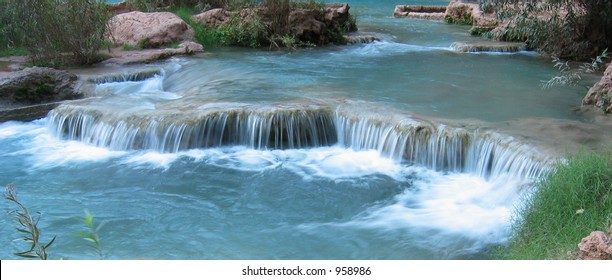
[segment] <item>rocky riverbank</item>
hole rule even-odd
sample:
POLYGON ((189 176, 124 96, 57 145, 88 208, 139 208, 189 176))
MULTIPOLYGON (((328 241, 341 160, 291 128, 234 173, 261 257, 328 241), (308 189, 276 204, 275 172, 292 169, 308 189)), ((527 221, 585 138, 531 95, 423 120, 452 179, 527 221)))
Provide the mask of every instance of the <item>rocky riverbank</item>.
MULTIPOLYGON (((148 63, 178 55, 190 55, 203 52, 204 47, 194 41, 194 28, 175 14, 168 12, 156 12, 148 13, 130 10, 124 3, 111 6, 110 10, 114 15, 109 22, 105 38, 116 47, 101 50, 101 54, 107 58, 103 63, 123 65, 148 63)), ((93 86, 92 78, 86 76, 80 77, 67 71, 41 67, 28 68, 28 60, 24 57, 1 57, 0 62, 0 122, 12 120, 27 121, 43 117, 64 100, 78 99, 91 94, 93 86)), ((357 29, 354 19, 349 12, 350 7, 345 2, 313 7, 292 7, 287 18, 287 31, 296 45, 323 45, 331 43, 343 44, 366 43, 379 40, 375 37, 365 35, 347 36, 346 33, 357 29)), ((269 30, 274 22, 274 15, 262 8, 250 8, 237 11, 221 9, 212 9, 193 16, 192 20, 209 28, 220 28, 232 24, 237 28, 246 28, 247 23, 256 19, 269 30)), ((271 38, 269 43, 278 46, 286 43, 283 38, 275 38, 273 34, 267 34, 265 38, 271 38)))
POLYGON ((604 73, 601 79, 594 86, 590 88, 587 94, 584 98, 582 102, 582 106, 592 106, 599 109, 604 111, 606 113, 612 113, 612 63, 610 63, 604 73))
POLYGON ((61 101, 82 98, 81 84, 77 76, 68 72, 44 67, 32 67, 20 71, 4 73, 0 72, 0 122, 11 120, 27 121, 42 117, 50 110, 56 107, 61 101))

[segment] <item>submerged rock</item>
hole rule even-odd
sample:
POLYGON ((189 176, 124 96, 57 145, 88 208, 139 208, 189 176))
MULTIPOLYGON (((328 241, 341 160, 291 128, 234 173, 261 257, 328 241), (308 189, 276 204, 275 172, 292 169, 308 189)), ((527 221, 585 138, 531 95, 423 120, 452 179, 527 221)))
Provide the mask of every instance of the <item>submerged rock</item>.
POLYGON ((590 88, 587 94, 582 101, 582 106, 594 106, 602 110, 606 113, 612 113, 612 63, 610 63, 604 73, 600 81, 590 88))
POLYGON ((498 42, 493 41, 489 42, 456 42, 451 45, 451 48, 459 52, 516 52, 523 51, 527 49, 526 44, 522 43, 510 42, 498 42))
POLYGON ((447 6, 434 6, 412 5, 396 5, 394 12, 394 17, 409 17, 427 19, 439 20, 443 20, 445 15, 446 10, 447 6))
POLYGON ((125 44, 134 46, 142 44, 148 47, 158 47, 178 42, 188 41, 192 39, 193 35, 193 29, 179 17, 174 14, 167 12, 146 13, 135 11, 114 16, 109 22, 107 38, 116 45, 120 46, 125 44))
POLYGON ((105 61, 106 63, 123 64, 148 63, 178 55, 188 55, 204 51, 203 46, 197 43, 188 41, 182 43, 176 48, 152 49, 147 49, 131 51, 116 50, 111 54, 111 58, 105 61))
POLYGON ((601 231, 594 231, 588 236, 582 239, 578 245, 579 251, 579 258, 585 260, 612 260, 612 238, 601 231))
POLYGON ((81 75, 81 77, 85 77, 87 82, 95 84, 99 84, 119 82, 125 82, 130 81, 134 82, 139 81, 143 81, 151 78, 157 75, 162 75, 162 70, 158 69, 145 69, 143 70, 132 71, 121 73, 114 73, 108 74, 94 75, 87 77, 87 75, 81 75))
POLYGON ((382 40, 381 39, 375 36, 371 35, 344 35, 347 44, 365 44, 372 43, 378 41, 382 40))

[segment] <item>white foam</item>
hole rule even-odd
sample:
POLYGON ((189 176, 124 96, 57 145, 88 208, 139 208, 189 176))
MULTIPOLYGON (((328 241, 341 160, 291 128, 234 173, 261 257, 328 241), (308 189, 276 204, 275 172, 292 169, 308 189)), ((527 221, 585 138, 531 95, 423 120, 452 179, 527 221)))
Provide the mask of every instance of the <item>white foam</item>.
POLYGON ((138 152, 132 153, 125 158, 119 163, 141 168, 153 168, 155 169, 160 168, 166 170, 170 167, 173 162, 177 160, 181 155, 173 153, 168 153, 148 152, 138 152))
POLYGON ((206 162, 209 164, 220 167, 243 171, 255 172, 259 172, 280 166, 281 160, 275 155, 273 151, 256 150, 248 149, 245 147, 230 147, 232 148, 211 149, 207 150, 207 154, 205 158, 206 162))
POLYGON ((31 132, 40 126, 33 123, 26 123, 10 121, 4 123, 0 123, 0 139, 18 137, 33 133, 31 132))
POLYGON ((407 44, 389 41, 376 41, 371 43, 362 45, 358 45, 358 47, 351 48, 342 54, 365 56, 371 57, 376 56, 392 55, 405 53, 418 52, 427 52, 454 51, 449 47, 426 46, 407 44))
POLYGON ((283 167, 286 168, 308 180, 319 177, 334 180, 338 180, 363 177, 377 174, 389 176, 397 180, 401 180, 401 166, 396 162, 391 159, 382 156, 379 152, 374 150, 356 151, 349 149, 338 147, 327 147, 305 150, 289 150, 276 152, 284 157, 283 167))
POLYGON ((165 72, 163 70, 161 75, 155 75, 151 78, 140 81, 126 81, 105 83, 96 85, 96 91, 98 95, 110 94, 117 95, 122 95, 133 96, 137 98, 144 96, 150 96, 158 99, 173 100, 183 97, 175 93, 166 91, 165 92, 164 87, 165 72))
POLYGON ((25 143, 26 148, 17 153, 27 155, 32 164, 32 168, 40 168, 45 169, 60 166, 68 166, 73 165, 77 162, 83 162, 104 161, 115 157, 119 157, 127 152, 113 151, 107 149, 88 145, 75 141, 62 141, 57 139, 47 132, 45 127, 37 130, 41 133, 25 143))
POLYGON ((420 177, 414 183, 414 188, 407 189, 402 193, 396 196, 393 203, 389 205, 370 209, 346 225, 362 227, 373 227, 391 230, 402 228, 423 228, 436 230, 440 234, 457 234, 477 238, 484 243, 492 243, 503 242, 507 239, 511 215, 519 200, 521 182, 506 177, 502 177, 489 181, 475 175, 455 173, 447 174, 423 170, 415 173, 420 177))

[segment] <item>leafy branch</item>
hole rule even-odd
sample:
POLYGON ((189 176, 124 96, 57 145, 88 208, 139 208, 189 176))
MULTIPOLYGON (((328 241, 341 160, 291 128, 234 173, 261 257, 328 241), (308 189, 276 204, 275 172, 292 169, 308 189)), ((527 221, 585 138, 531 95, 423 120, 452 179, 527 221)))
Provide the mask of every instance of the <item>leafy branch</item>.
POLYGON ((40 241, 40 231, 38 228, 38 222, 42 214, 38 213, 37 217, 33 218, 29 211, 22 203, 18 201, 14 186, 15 185, 10 184, 6 186, 7 193, 4 198, 16 204, 20 209, 10 211, 7 213, 16 220, 19 225, 16 229, 24 235, 20 239, 30 244, 30 248, 26 251, 15 253, 16 256, 27 258, 39 258, 43 260, 48 259, 47 249, 53 244, 56 238, 55 236, 47 243, 43 245, 40 241))
POLYGON ((76 218, 84 224, 84 231, 78 232, 73 235, 82 237, 86 241, 90 242, 90 246, 95 253, 103 260, 103 254, 101 248, 100 241, 98 233, 105 224, 105 222, 102 222, 96 226, 95 226, 93 221, 94 217, 93 213, 88 212, 90 211, 85 210, 83 218, 76 218))
POLYGON ((576 86, 581 79, 583 75, 593 73, 599 69, 604 62, 604 60, 608 58, 608 53, 606 48, 601 54, 594 58, 592 60, 590 63, 584 63, 579 66, 577 70, 572 70, 569 64, 569 61, 562 60, 556 57, 552 60, 555 68, 559 69, 560 75, 553 77, 547 81, 542 81, 541 87, 544 89, 548 89, 555 86, 564 85, 576 86))

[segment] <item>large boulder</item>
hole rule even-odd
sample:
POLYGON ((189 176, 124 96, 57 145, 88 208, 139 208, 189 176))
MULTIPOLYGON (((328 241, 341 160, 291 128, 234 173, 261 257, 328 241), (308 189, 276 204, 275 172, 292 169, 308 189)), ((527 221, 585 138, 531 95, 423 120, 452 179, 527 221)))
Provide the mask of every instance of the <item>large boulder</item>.
POLYGON ((347 3, 331 3, 325 5, 325 22, 328 27, 343 32, 350 32, 357 31, 357 27, 355 22, 349 13, 350 7, 347 3))
POLYGON ((193 35, 193 29, 179 17, 172 13, 166 12, 146 13, 136 11, 125 13, 114 16, 109 22, 107 38, 118 46, 126 44, 135 46, 136 45, 143 44, 147 47, 155 48, 177 42, 188 41, 192 39, 193 35))
POLYGON ((585 260, 612 260, 612 239, 603 232, 601 231, 594 231, 588 236, 582 239, 578 246, 579 248, 579 258, 585 260))
POLYGON ((582 101, 582 106, 594 106, 602 110, 606 113, 612 113, 612 63, 610 63, 604 73, 600 81, 590 88, 587 94, 582 101))
POLYGON ((0 77, 0 102, 6 106, 11 106, 28 105, 80 98, 83 95, 78 91, 77 76, 67 72, 45 67, 33 67, 15 72, 11 72, 0 77))
POLYGON ((292 10, 289 16, 289 21, 290 31, 295 35, 297 39, 301 41, 316 42, 320 41, 320 39, 326 26, 317 10, 309 9, 296 9, 292 10))
POLYGON ((349 12, 350 8, 348 4, 344 3, 334 3, 330 4, 326 4, 322 14, 319 9, 296 9, 292 10, 289 16, 289 26, 292 33, 294 33, 299 41, 312 43, 318 45, 322 45, 330 43, 346 43, 344 34, 348 32, 356 31, 357 27, 349 12))

